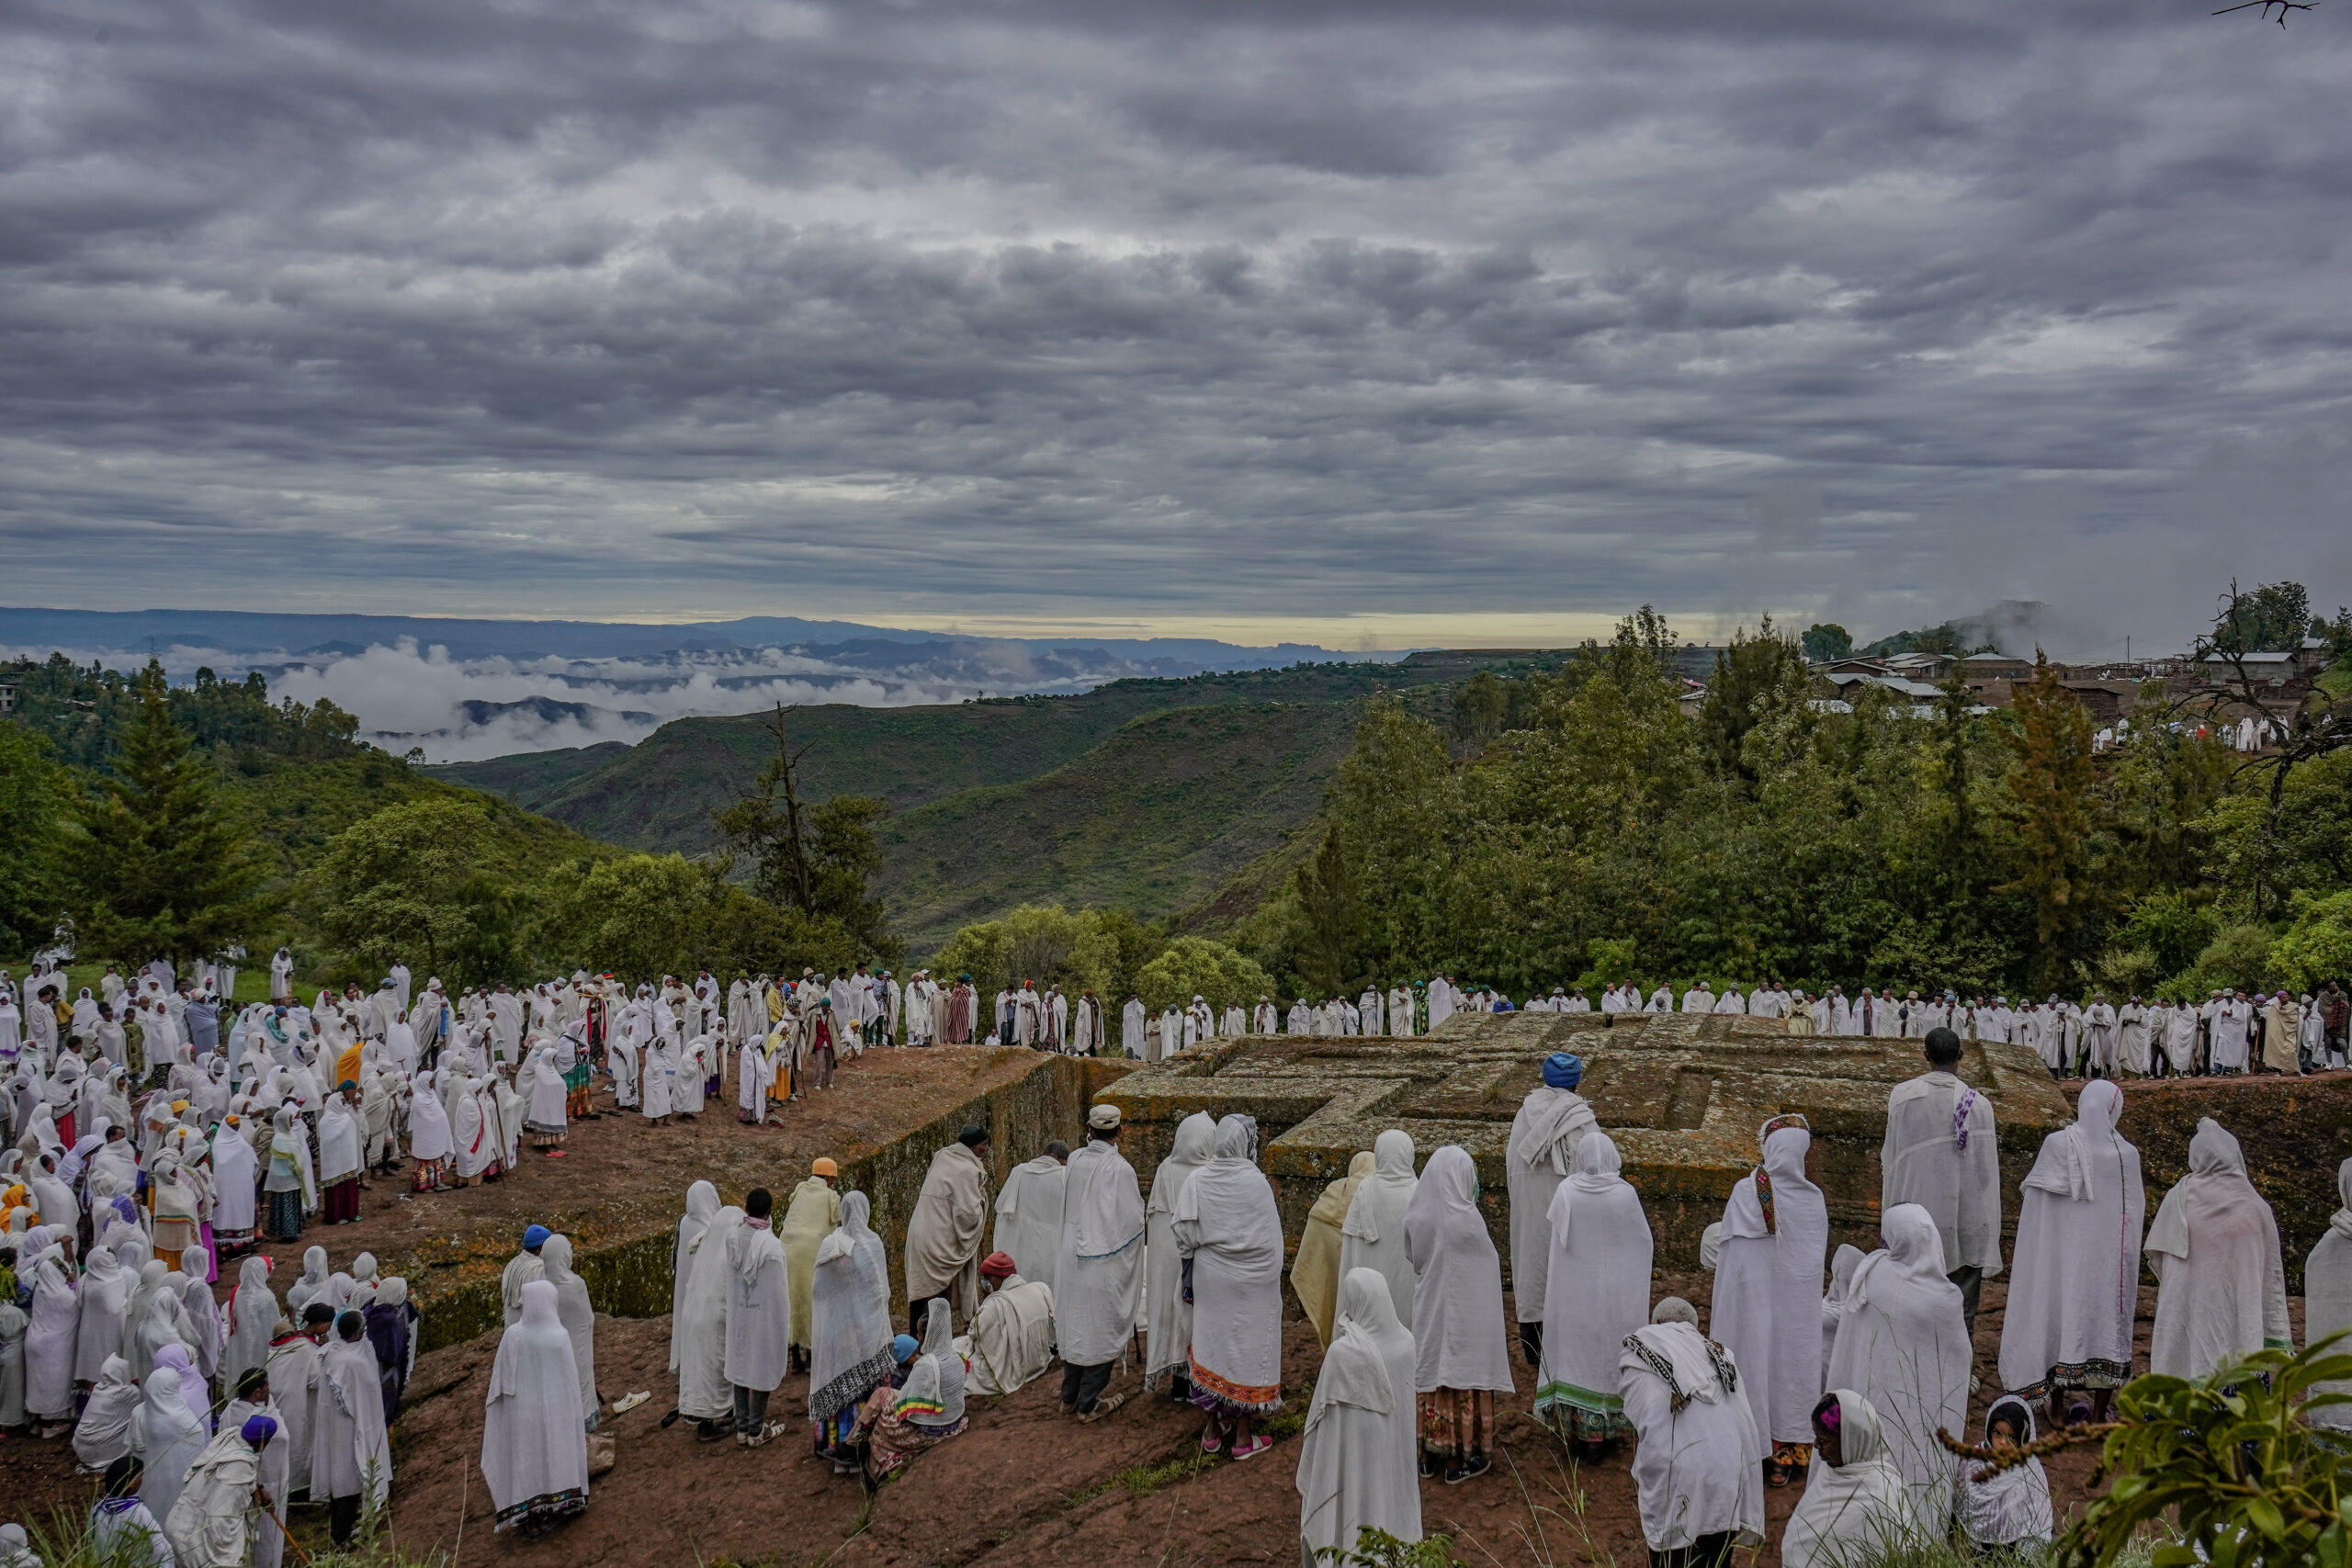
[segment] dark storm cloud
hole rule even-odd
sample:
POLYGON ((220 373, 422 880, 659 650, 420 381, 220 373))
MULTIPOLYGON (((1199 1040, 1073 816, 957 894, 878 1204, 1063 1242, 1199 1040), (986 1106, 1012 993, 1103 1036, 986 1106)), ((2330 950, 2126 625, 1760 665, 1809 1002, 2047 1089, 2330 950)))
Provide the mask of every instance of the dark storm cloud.
POLYGON ((1698 613, 1835 610, 1852 621, 1971 611, 1987 595, 2084 601, 2086 619, 2173 630, 2210 591, 2147 561, 2323 580, 2346 566, 2329 486, 2347 440, 2345 42, 2324 13, 2280 30, 2119 6, 1350 4, 639 5, 71 6, 24 0, 0 10, 0 509, 22 602, 322 601, 411 610, 678 615, 790 601, 844 615, 1334 615, 1353 611, 1611 610, 1645 598, 1698 613))

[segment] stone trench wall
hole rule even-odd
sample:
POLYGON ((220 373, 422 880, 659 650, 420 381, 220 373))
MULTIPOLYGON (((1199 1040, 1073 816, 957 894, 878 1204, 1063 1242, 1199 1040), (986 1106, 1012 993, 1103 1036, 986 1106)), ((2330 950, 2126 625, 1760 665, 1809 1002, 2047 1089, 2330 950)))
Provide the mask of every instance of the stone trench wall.
MULTIPOLYGON (((1020 1080, 986 1091, 907 1133, 871 1155, 844 1163, 837 1183, 840 1191, 865 1190, 874 1204, 873 1223, 890 1258, 894 1307, 904 1308, 903 1258, 907 1225, 933 1155, 971 1123, 985 1125, 990 1133, 990 1202, 1013 1167, 1035 1156, 1053 1137, 1071 1138, 1098 1093, 1135 1067, 1128 1062, 1044 1055, 1020 1080)), ((667 1228, 576 1254, 574 1263, 598 1311, 620 1317, 659 1316, 672 1311, 673 1230, 667 1228)), ((422 1348, 430 1350, 498 1330, 503 1325, 499 1280, 471 1280, 442 1292, 418 1295, 424 1325, 422 1348)))

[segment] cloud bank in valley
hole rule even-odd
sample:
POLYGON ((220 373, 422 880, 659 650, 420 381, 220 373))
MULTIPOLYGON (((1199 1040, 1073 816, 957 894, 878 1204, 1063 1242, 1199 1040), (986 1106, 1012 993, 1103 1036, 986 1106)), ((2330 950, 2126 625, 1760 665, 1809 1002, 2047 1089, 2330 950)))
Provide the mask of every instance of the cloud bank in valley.
MULTIPOLYGON (((2066 608, 2094 632, 2180 640, 2222 577, 2302 576, 2330 603, 2352 570, 2340 505, 2352 436, 2352 271, 2344 254, 2352 35, 2326 10, 2279 28, 2101 0, 2052 7, 1764 0, 1538 6, 1513 0, 849 5, 848 0, 332 6, 230 0, 195 9, 28 0, 0 28, 0 509, 17 603, 671 617, 766 611, 825 618, 1066 624, 1077 618, 1592 615, 1650 600, 1689 617, 1823 614, 1875 630, 2024 596, 2066 608)), ((436 671, 422 653, 406 679, 499 691, 509 672, 436 671)), ((300 680, 372 682, 368 660, 300 680)))

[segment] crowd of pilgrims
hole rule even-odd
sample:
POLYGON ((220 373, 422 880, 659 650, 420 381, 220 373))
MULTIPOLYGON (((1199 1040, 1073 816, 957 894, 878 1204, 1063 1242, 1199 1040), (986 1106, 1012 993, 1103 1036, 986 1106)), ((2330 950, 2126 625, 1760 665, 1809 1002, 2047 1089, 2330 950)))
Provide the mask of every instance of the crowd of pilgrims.
MULTIPOLYGON (((257 1246, 357 1218, 360 1191, 407 1151, 413 1192, 503 1178, 530 1145, 554 1158, 601 1068, 622 1108, 649 1122, 697 1114, 735 1067, 739 1116, 759 1123, 875 1043, 957 1043, 986 1023, 971 985, 866 972, 627 985, 596 976, 448 995, 397 965, 377 987, 298 1000, 281 952, 266 1004, 231 1006, 233 975, 156 965, 66 998, 50 973, 0 984, 0 1427, 64 1438, 105 1483, 93 1530, 143 1539, 159 1564, 277 1563, 290 1502, 323 1503, 338 1541, 392 1483, 388 1437, 416 1345, 416 1309, 364 1252, 340 1271, 315 1245, 281 1304, 257 1246), (224 1306, 210 1289, 227 1261, 238 1273, 224 1306)), ((1651 1230, 1566 1053, 1548 1058, 1509 1142, 1509 1231, 1518 1348, 1533 1371, 1535 1415, 1590 1459, 1632 1438, 1641 1518, 1652 1552, 1684 1568, 1759 1538, 1764 1488, 1804 1483, 1781 1547, 1792 1568, 1833 1561, 1857 1542, 1955 1530, 1982 1544, 2047 1539, 2052 1511, 2037 1464, 1975 1480, 1936 1439, 1961 1431, 1975 1362, 1970 1337, 1981 1280, 2001 1270, 2002 1186, 1991 1106, 1952 1073, 1965 1038, 2021 1040, 2096 1077, 2025 1177, 1988 1440, 2031 1441, 2040 1420, 2095 1415, 2132 1372, 2132 1320, 2143 1255, 2160 1287, 2151 1370, 2193 1377, 2289 1333, 2278 1231, 2229 1133, 2202 1122, 2184 1178, 2144 1226, 2137 1153, 2118 1135, 2119 1072, 2235 1069, 2267 1032, 2231 997, 2191 1010, 2039 1008, 1698 986, 1681 995, 1612 987, 1601 1010, 1750 1012, 1834 1033, 1921 1036, 1931 1070, 1893 1091, 1883 1156, 1883 1250, 1830 1249, 1803 1117, 1775 1117, 1702 1252, 1715 1279, 1706 1334, 1686 1301, 1650 1302, 1651 1230)), ((1103 1420, 1138 1392, 1113 1386, 1138 1345, 1144 1388, 1203 1412, 1202 1451, 1245 1461, 1269 1451, 1264 1420, 1282 1408, 1283 1229, 1250 1117, 1184 1121, 1144 1197, 1114 1107, 1095 1107, 1078 1149, 1053 1145, 990 1194, 986 1134, 972 1127, 933 1156, 907 1231, 904 1333, 869 1201, 821 1159, 780 1209, 765 1190, 731 1207, 697 1181, 677 1232, 671 1356, 679 1411, 704 1438, 759 1447, 797 1427, 838 1472, 876 1484, 965 1427, 967 1394, 1010 1393, 1060 1365, 1061 1405, 1074 1422, 1103 1420), (774 1419, 770 1398, 795 1370, 808 1373, 806 1411, 774 1419)), ((1497 1399, 1514 1391, 1499 1256, 1486 1229, 1472 1156, 1386 1131, 1313 1206, 1289 1280, 1326 1348, 1298 1457, 1303 1547, 1353 1546, 1362 1526, 1419 1537, 1419 1477, 1456 1483, 1487 1468, 1497 1399)), ((564 1237, 533 1225, 508 1270, 481 1464, 503 1528, 550 1529, 587 1506, 587 1442, 600 1417, 591 1307, 564 1237)), ((1510 1002, 1440 978, 1314 1009, 1125 1010, 1130 1054, 1238 1032, 1406 1033, 1510 1002)), ((1102 1047, 1100 1010, 1024 986, 1000 998, 996 1038, 1062 1051, 1102 1047)), ((2352 1325, 2352 1160, 2339 1213, 2307 1264, 2308 1334, 2352 1325)), ((2342 996, 2331 986, 2278 1035, 2340 1066, 2342 996)), ((1530 1009, 1588 1010, 1559 988, 1530 1009)))
MULTIPOLYGON (((1804 1486, 1778 1544, 1790 1568, 1852 1567, 1948 1537, 1983 1550, 2049 1541, 2055 1514, 2038 1460, 1988 1472, 1939 1440, 2030 1445, 2046 1423, 2094 1420, 2137 1370, 2197 1378, 2290 1335, 2279 1235, 2231 1133, 2202 1121, 2183 1178, 2147 1215, 2137 1152, 2117 1131, 2123 1089, 2095 1079, 2023 1176, 2001 1170, 1993 1107, 1955 1074, 1963 1043, 1946 1027, 1921 1042, 1928 1070, 1891 1091, 1881 1157, 1881 1249, 1835 1248, 1803 1115, 1775 1116, 1701 1251, 1713 1280, 1706 1329, 1686 1299, 1651 1300, 1653 1236, 1641 1201, 1567 1053, 1554 1054, 1515 1116, 1506 1155, 1510 1307, 1471 1154, 1450 1145, 1419 1156, 1407 1131, 1385 1130, 1314 1202, 1287 1277, 1323 1348, 1295 1466, 1304 1562, 1373 1528, 1418 1540, 1422 1482, 1458 1483, 1488 1469, 1499 1401, 1517 1397, 1513 1347, 1532 1370, 1532 1412, 1588 1461, 1631 1440, 1638 1516, 1655 1563, 1690 1568, 1763 1540, 1767 1488, 1804 1486), (1980 1367, 1972 1338, 1981 1283, 2007 1268, 2011 1279, 1998 1351, 1980 1367), (2149 1365, 2135 1369, 2132 1326, 2143 1262, 2158 1281, 2149 1365), (2015 1247, 2001 1254, 2005 1181, 2020 1193, 2015 1247), (2000 1392, 1973 1432, 1966 1415, 1978 1374, 2000 1392)), ((1096 1105, 1076 1150, 1054 1142, 991 1190, 987 1132, 973 1125, 934 1153, 910 1215, 899 1277, 909 1317, 893 1320, 891 1268, 865 1192, 838 1190, 834 1162, 820 1159, 781 1205, 763 1189, 729 1206, 708 1181, 689 1190, 675 1241, 671 1349, 678 1413, 704 1439, 752 1447, 797 1437, 837 1472, 876 1486, 968 1427, 967 1404, 1057 1374, 1064 1418, 1091 1425, 1140 1398, 1169 1398, 1201 1413, 1201 1452, 1248 1462, 1275 1447, 1264 1426, 1283 1405, 1283 1231, 1251 1117, 1189 1116, 1145 1189, 1125 1153, 1118 1109, 1096 1105), (787 1415, 772 1404, 788 1376, 806 1371, 806 1400, 787 1415)), ((548 1527, 587 1505, 585 1436, 600 1411, 592 1341, 544 1290, 554 1237, 534 1226, 504 1277, 508 1314, 481 1461, 503 1519, 548 1527)), ((2306 1265, 2306 1337, 2352 1326, 2352 1159, 2337 1174, 2342 1207, 2306 1265)))

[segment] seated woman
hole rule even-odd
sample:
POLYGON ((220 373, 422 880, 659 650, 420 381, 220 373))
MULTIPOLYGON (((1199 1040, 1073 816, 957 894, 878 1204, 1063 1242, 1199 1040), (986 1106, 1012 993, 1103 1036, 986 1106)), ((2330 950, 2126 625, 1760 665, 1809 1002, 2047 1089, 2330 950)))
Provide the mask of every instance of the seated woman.
POLYGON ((855 1436, 866 1448, 865 1470, 870 1483, 877 1485, 919 1453, 961 1432, 967 1423, 965 1409, 967 1363, 952 1344, 951 1314, 945 1299, 935 1299, 930 1303, 922 1345, 907 1364, 903 1382, 896 1388, 886 1382, 869 1396, 860 1417, 855 1436))
MULTIPOLYGON (((2050 1544, 2054 1534, 2054 1515, 2045 1472, 2038 1457, 1996 1472, 1982 1461, 1962 1458, 1958 1462, 1955 1510, 1964 1537, 1978 1557, 2003 1551, 2015 1552, 2050 1544)), ((1987 1448, 2029 1448, 2036 1438, 2035 1418, 2024 1400, 2006 1394, 1993 1403, 1984 1418, 1984 1438, 1987 1448)))

